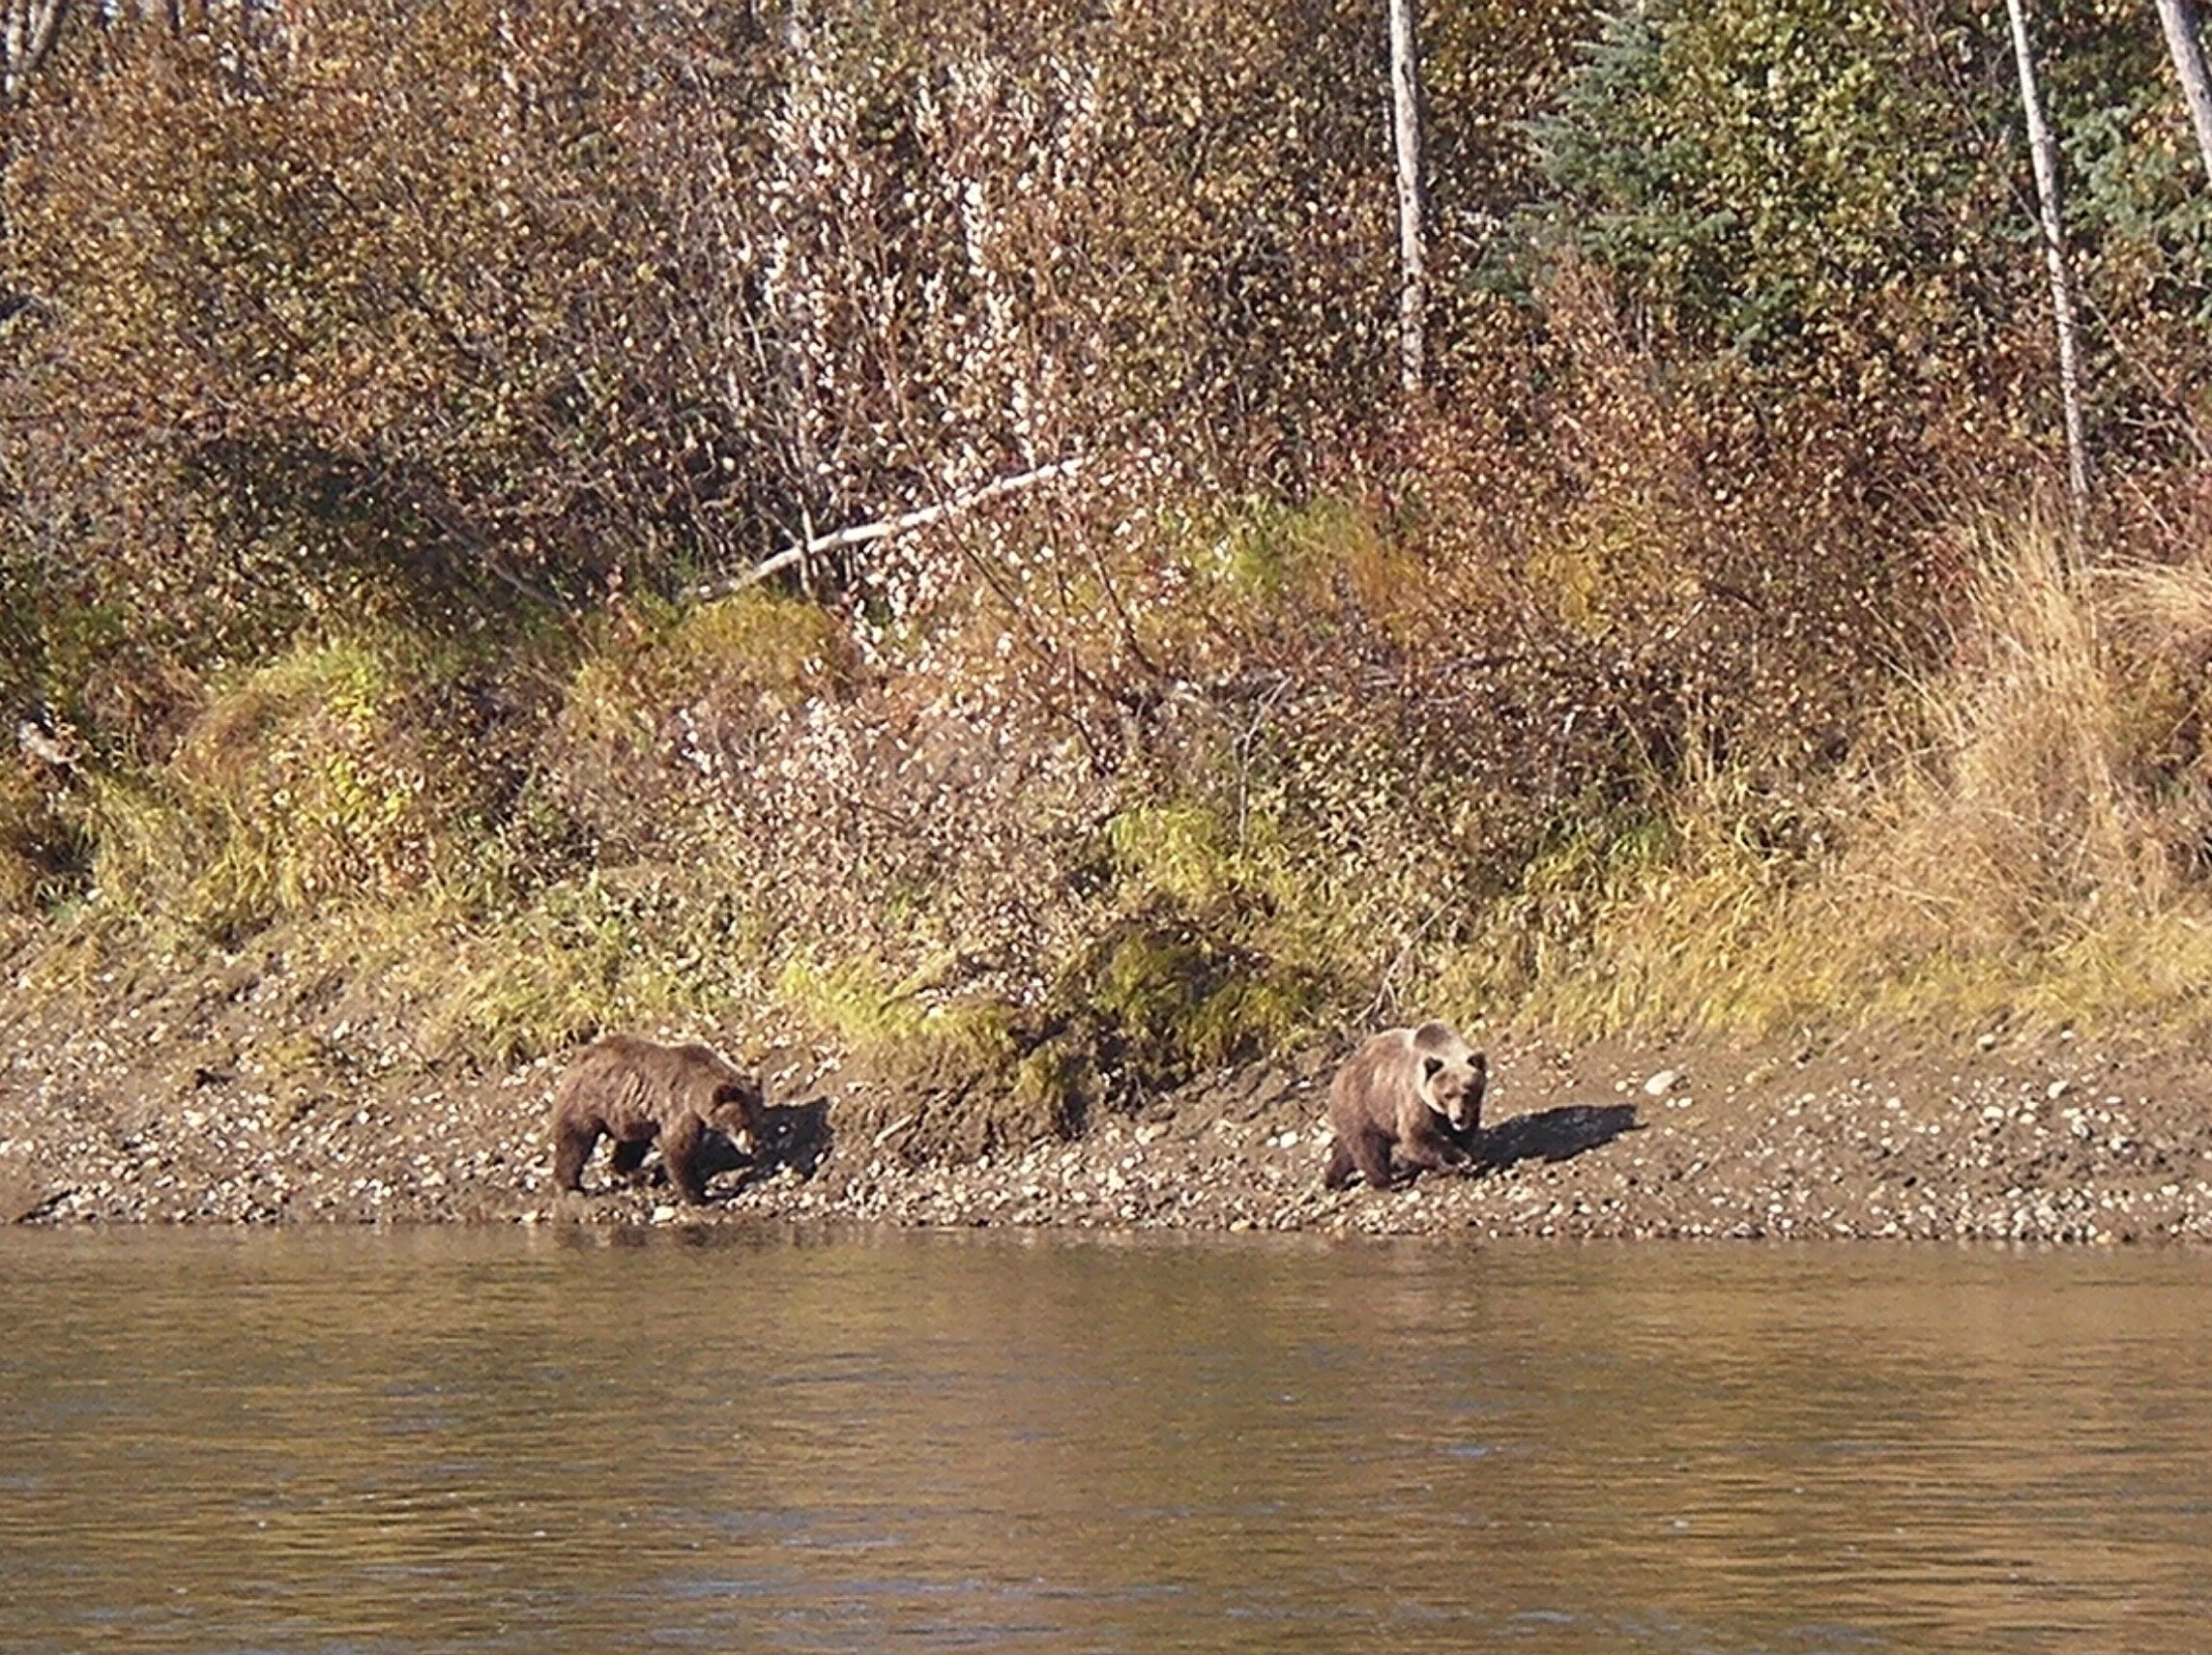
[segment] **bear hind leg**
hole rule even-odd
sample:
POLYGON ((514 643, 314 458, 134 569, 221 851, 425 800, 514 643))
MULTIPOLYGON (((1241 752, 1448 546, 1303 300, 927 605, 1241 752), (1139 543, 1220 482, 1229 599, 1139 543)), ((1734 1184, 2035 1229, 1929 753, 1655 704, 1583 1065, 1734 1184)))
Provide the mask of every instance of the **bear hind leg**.
POLYGON ((580 1191, 582 1186, 582 1171, 597 1145, 602 1127, 597 1120, 577 1121, 564 1119, 556 1122, 554 1130, 555 1146, 554 1181, 557 1188, 580 1191))
POLYGON ((1371 1188, 1387 1190, 1393 1186, 1391 1164, 1391 1141, 1381 1132, 1370 1129, 1356 1133, 1350 1146, 1352 1158, 1371 1188))
POLYGON ((615 1174, 626 1178, 635 1177, 651 1146, 651 1139, 618 1140, 613 1147, 612 1167, 615 1174))

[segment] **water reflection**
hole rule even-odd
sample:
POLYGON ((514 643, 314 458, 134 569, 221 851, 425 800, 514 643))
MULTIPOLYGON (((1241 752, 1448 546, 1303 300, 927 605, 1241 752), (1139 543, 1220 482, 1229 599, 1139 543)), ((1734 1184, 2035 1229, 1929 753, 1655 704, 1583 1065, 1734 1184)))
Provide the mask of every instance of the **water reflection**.
POLYGON ((0 1598, 9 1650, 331 1651, 840 1649, 2190 1650, 2202 1644, 2212 1555, 2212 1259, 2200 1255, 1834 1248, 1548 1247, 764 1233, 709 1239, 486 1233, 90 1235, 0 1234, 11 1308, 0 1361, 0 1598))

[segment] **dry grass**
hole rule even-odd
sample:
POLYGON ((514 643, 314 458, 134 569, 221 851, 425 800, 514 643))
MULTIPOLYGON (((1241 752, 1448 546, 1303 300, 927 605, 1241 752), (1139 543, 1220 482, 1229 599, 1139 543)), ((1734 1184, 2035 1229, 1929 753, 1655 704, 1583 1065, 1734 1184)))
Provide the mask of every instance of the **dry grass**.
POLYGON ((1587 1031, 1666 1026, 1760 1034, 1791 1026, 1897 1022, 2196 1025, 2212 980, 2212 902, 2195 861, 2203 844, 2205 769, 2198 754, 2174 755, 2169 666, 2212 640, 2212 578, 2199 568, 2084 568, 2067 537, 2032 521, 1980 532, 1976 574, 1949 667, 1910 689, 1871 756, 1789 834, 1761 830, 1762 801, 1737 777, 1693 773, 1674 802, 1678 846, 1601 909, 1583 945, 1540 973, 1522 1015, 1587 1031))
POLYGON ((0 915, 27 915, 34 912, 42 882, 40 851, 50 835, 48 825, 51 809, 32 776, 25 771, 0 772, 0 915))
MULTIPOLYGON (((531 784, 579 847, 564 864, 536 860, 521 803, 497 820, 453 790, 453 755, 419 736, 441 666, 350 644, 304 648, 217 691, 167 766, 94 784, 100 902, 47 950, 55 965, 98 955, 101 926, 179 947, 265 928, 292 958, 393 1007, 427 1049, 503 1060, 544 1053, 609 1027, 719 1029, 740 1045, 789 1036, 993 1079, 1041 1120, 1075 1121, 1097 1103, 1335 1028, 1417 1012, 1586 1033, 1684 1028, 1747 1034, 1874 1022, 2191 1025, 2212 982, 2204 658, 2212 647, 2212 574, 2199 567, 2082 566, 2066 537, 2031 520, 1976 533, 1973 579, 1943 668, 1900 687, 1879 732, 1832 784, 1700 760, 1713 745, 1690 730, 1674 769, 1618 742, 1535 802, 1468 778, 1487 702, 1430 728, 1437 695, 1403 700, 1393 726, 1360 694, 1258 702, 1217 729, 1186 710, 1166 757, 1044 811, 1033 784, 994 792, 996 725, 938 724, 948 775, 976 782, 940 821, 865 764, 817 770, 782 736, 858 688, 822 611, 760 596, 685 613, 617 615, 548 699, 531 784), (1042 916, 986 951, 950 880, 1006 881, 1042 916), (713 724, 735 769, 697 776, 669 755, 675 714, 713 724)), ((1389 594, 1405 552, 1356 512, 1326 511, 1229 534, 1207 597, 1227 637, 1320 600, 1335 576, 1389 594)), ((1500 775, 1524 790, 1539 747, 1501 749, 1500 775)), ((891 753, 859 717, 854 752, 891 753)), ((901 716, 895 686, 875 711, 901 716)))
POLYGON ((439 671, 402 637, 308 643, 216 690, 169 761, 151 772, 102 774, 92 784, 89 813, 97 845, 94 880, 107 907, 218 940, 233 940, 284 916, 360 901, 400 902, 463 875, 480 827, 481 771, 452 713, 438 702, 439 671))

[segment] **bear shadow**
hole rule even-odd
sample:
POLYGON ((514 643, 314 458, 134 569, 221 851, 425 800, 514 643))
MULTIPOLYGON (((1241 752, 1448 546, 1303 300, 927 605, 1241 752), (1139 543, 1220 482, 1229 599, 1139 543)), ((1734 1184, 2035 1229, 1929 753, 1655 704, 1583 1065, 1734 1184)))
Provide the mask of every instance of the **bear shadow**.
MULTIPOLYGON (((828 1120, 829 1100, 824 1098, 798 1105, 764 1105, 756 1137, 757 1152, 749 1154, 720 1128, 710 1127, 703 1135, 696 1160, 704 1178, 729 1173, 738 1174, 737 1187, 742 1189, 789 1166, 802 1179, 810 1179, 834 1144, 828 1120)), ((665 1169, 656 1166, 650 1171, 651 1181, 657 1185, 666 1182, 665 1169)))
POLYGON ((764 1106, 759 1136, 759 1150, 745 1182, 768 1176, 787 1167, 803 1179, 811 1179, 833 1147, 834 1139, 830 1123, 830 1099, 820 1097, 803 1103, 764 1106))
POLYGON ((1522 1161, 1539 1159, 1557 1164, 1611 1142, 1627 1132, 1644 1129, 1633 1104, 1563 1106, 1515 1117, 1470 1135, 1467 1147, 1471 1158, 1470 1172, 1502 1171, 1522 1161))

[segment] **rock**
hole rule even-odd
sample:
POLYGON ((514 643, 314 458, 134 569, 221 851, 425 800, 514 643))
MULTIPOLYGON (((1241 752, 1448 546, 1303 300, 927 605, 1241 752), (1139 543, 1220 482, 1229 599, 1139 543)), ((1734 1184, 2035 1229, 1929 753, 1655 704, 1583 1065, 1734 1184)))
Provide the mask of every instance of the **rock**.
POLYGON ((1650 1075, 1644 1084, 1644 1089, 1647 1095, 1655 1098, 1663 1096, 1674 1089, 1681 1078, 1675 1069, 1664 1068, 1650 1075))

